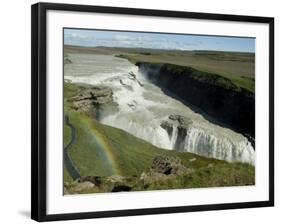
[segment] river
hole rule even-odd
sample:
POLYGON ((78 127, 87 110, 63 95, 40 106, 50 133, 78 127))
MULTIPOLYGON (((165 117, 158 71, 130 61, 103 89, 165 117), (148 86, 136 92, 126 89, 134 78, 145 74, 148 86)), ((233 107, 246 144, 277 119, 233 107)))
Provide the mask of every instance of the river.
POLYGON ((115 113, 101 118, 100 122, 126 131, 159 147, 166 149, 171 149, 190 152, 209 157, 230 161, 238 161, 248 163, 254 165, 255 161, 255 152, 249 141, 242 135, 230 129, 222 127, 205 119, 201 114, 197 113, 185 104, 173 97, 167 95, 157 86, 149 81, 138 69, 139 68, 127 60, 109 55, 87 54, 69 53, 68 57, 73 63, 65 65, 65 78, 74 82, 109 86, 113 91, 113 99, 118 105, 119 111, 115 113), (165 121, 170 121, 171 115, 179 115, 187 118, 189 122, 186 134, 181 141, 181 144, 178 143, 180 131, 174 121, 170 134, 161 124, 165 121))

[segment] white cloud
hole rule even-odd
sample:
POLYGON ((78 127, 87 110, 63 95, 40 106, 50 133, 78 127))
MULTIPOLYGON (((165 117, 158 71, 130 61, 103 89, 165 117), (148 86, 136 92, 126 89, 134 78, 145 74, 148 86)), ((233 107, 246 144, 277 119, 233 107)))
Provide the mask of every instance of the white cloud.
POLYGON ((125 35, 114 35, 112 38, 112 40, 119 41, 130 41, 131 39, 131 41, 135 39, 125 35))
POLYGON ((69 33, 71 34, 66 34, 66 39, 73 41, 90 41, 95 39, 95 36, 83 35, 79 33, 69 33))
POLYGON ((121 47, 129 47, 144 48, 173 49, 177 49, 186 50, 191 49, 195 47, 202 46, 203 43, 197 41, 184 41, 174 40, 170 38, 163 37, 159 37, 149 36, 145 34, 133 35, 129 35, 125 33, 120 33, 113 35, 105 35, 101 36, 97 35, 87 35, 83 33, 77 32, 73 32, 65 34, 66 41, 71 44, 81 44, 87 46, 98 46, 121 47))

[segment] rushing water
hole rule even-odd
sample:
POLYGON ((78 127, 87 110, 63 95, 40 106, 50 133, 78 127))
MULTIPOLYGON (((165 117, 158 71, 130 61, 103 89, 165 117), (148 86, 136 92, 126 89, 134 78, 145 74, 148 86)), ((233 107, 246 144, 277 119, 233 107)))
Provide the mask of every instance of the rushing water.
POLYGON ((213 124, 181 102, 165 94, 159 87, 148 81, 142 73, 138 71, 138 67, 126 60, 109 55, 81 54, 74 54, 68 54, 70 60, 74 63, 65 65, 65 78, 75 82, 86 83, 96 85, 106 85, 112 88, 114 100, 118 104, 119 110, 117 113, 102 118, 100 122, 115 127, 122 129, 159 147, 167 149, 173 149, 190 152, 205 156, 231 161, 239 161, 249 163, 254 165, 255 161, 255 152, 249 141, 244 136, 229 129, 213 124), (169 120, 169 115, 182 115, 192 122, 188 126, 186 134, 180 139, 177 127, 178 125, 173 122, 172 131, 169 135, 166 129, 161 127, 161 123, 169 120))

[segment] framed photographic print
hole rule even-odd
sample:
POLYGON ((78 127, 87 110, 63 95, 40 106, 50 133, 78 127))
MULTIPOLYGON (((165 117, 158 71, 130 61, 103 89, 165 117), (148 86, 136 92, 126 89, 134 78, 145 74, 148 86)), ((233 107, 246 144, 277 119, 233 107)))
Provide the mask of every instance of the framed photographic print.
POLYGON ((44 3, 32 5, 32 218, 38 221, 44 221, 152 214, 270 206, 274 204, 274 18, 143 9, 44 3))

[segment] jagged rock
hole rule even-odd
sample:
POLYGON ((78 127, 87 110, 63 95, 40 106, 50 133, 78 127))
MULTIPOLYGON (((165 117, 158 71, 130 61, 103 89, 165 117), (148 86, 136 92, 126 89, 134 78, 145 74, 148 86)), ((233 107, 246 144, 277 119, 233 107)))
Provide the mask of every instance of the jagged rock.
POLYGON ((155 172, 151 170, 152 171, 145 173, 144 171, 141 175, 139 179, 140 180, 142 184, 145 189, 150 185, 157 182, 164 182, 168 179, 170 178, 174 178, 176 176, 174 175, 166 175, 162 173, 155 172))
POLYGON ((167 181, 171 181, 176 180, 179 176, 183 175, 187 175, 193 172, 194 172, 194 170, 190 168, 186 168, 177 157, 160 156, 156 156, 153 162, 151 170, 148 172, 144 172, 141 174, 139 179, 141 184, 144 189, 147 189, 150 185, 157 184, 161 184, 162 183, 166 185, 167 181))
POLYGON ((90 99, 86 99, 88 100, 83 100, 75 101, 74 99, 73 106, 76 111, 77 110, 85 112, 91 111, 93 109, 93 105, 90 99))
POLYGON ((182 164, 181 160, 177 157, 164 155, 159 155, 154 158, 151 167, 150 171, 143 172, 139 177, 138 175, 128 176, 115 175, 102 177, 100 176, 89 176, 81 177, 80 179, 70 183, 64 182, 64 193, 67 194, 88 193, 91 192, 117 192, 148 189, 151 186, 159 185, 159 186, 179 180, 179 177, 189 175, 195 171, 191 168, 188 168, 182 164))
POLYGON ((181 174, 187 171, 187 169, 182 163, 180 159, 176 157, 160 156, 156 156, 153 161, 152 164, 151 168, 154 172, 163 174, 168 175, 174 174, 177 175, 181 174))
POLYGON ((79 92, 78 96, 76 96, 73 98, 72 99, 76 102, 85 101, 89 101, 94 104, 98 104, 99 105, 107 103, 112 102, 112 98, 113 94, 112 89, 106 86, 93 86, 89 88, 84 88, 79 92))
POLYGON ((113 93, 112 89, 106 86, 95 86, 83 84, 79 84, 79 90, 78 94, 70 99, 71 100, 73 105, 73 109, 84 112, 89 115, 93 116, 97 119, 99 119, 100 118, 102 114, 106 113, 108 110, 109 112, 116 111, 116 109, 118 109, 117 105, 113 100, 113 93))
POLYGON ((181 125, 177 127, 178 131, 178 137, 180 137, 185 138, 187 134, 187 127, 182 125, 181 125))
POLYGON ((191 124, 193 123, 191 119, 181 115, 180 115, 173 114, 168 117, 168 122, 167 120, 162 122, 160 125, 163 129, 165 129, 170 137, 172 136, 173 129, 174 127, 177 128, 177 138, 175 144, 175 149, 179 150, 183 150, 185 138, 189 129, 191 124))
POLYGON ((181 115, 170 115, 169 118, 170 120, 175 121, 180 125, 185 126, 192 124, 192 120, 188 118, 181 115))
POLYGON ((106 178, 108 182, 109 181, 113 183, 121 182, 125 181, 125 177, 118 175, 112 175, 114 176, 110 176, 106 178))
POLYGON ((183 125, 179 125, 177 128, 177 138, 175 144, 175 149, 180 150, 178 151, 182 151, 184 149, 185 139, 187 135, 187 131, 188 127, 183 125))
POLYGON ((167 121, 163 121, 160 125, 163 129, 165 129, 170 137, 172 136, 173 128, 173 124, 171 122, 167 121))
POLYGON ((91 103, 99 105, 108 103, 113 101, 113 93, 112 89, 106 86, 92 86, 94 87, 84 89, 84 90, 80 92, 78 96, 74 97, 74 99, 76 102, 83 101, 90 101, 91 103))
POLYGON ((87 190, 89 190, 95 187, 95 183, 94 185, 93 183, 88 181, 83 181, 85 182, 78 182, 73 186, 71 187, 71 191, 74 192, 79 192, 87 190))
POLYGON ((90 182, 97 186, 100 186, 101 182, 101 177, 99 176, 84 176, 86 177, 82 177, 77 181, 80 182, 90 182))
POLYGON ((86 189, 86 185, 90 187, 89 183, 92 183, 91 187, 95 187, 100 190, 103 189, 103 190, 107 189, 106 191, 118 192, 119 191, 128 191, 133 187, 130 184, 132 179, 136 180, 136 177, 126 177, 118 175, 113 175, 111 176, 102 177, 100 176, 86 176, 82 177, 78 180, 77 180, 73 186, 65 186, 67 190, 68 189, 70 188, 72 192, 82 191, 86 189), (88 183, 88 185, 84 184, 82 183, 88 183))

